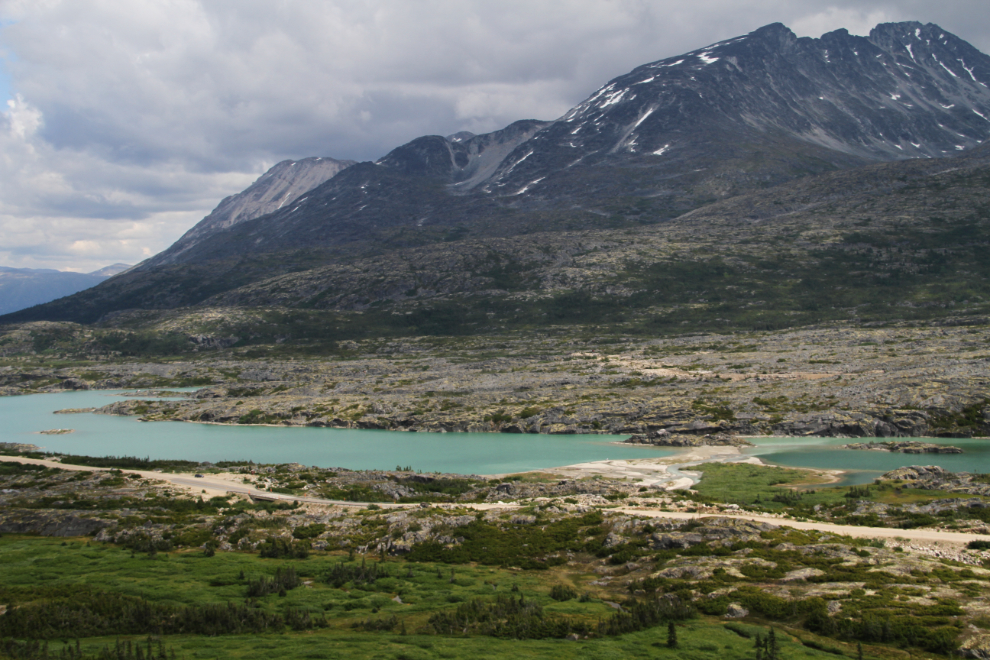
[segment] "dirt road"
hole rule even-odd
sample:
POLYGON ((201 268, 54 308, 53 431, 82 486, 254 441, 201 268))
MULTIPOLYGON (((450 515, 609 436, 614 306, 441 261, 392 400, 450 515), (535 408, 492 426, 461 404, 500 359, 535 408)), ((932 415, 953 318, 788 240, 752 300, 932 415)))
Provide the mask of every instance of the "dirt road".
MULTIPOLYGON (((937 543, 958 547, 974 540, 990 540, 988 537, 973 534, 925 529, 900 529, 839 525, 821 522, 792 520, 788 518, 747 513, 693 513, 664 511, 652 508, 622 507, 615 510, 634 515, 662 518, 691 520, 708 517, 725 517, 780 525, 805 530, 811 530, 859 538, 904 540, 928 544, 937 543)), ((188 491, 192 494, 205 494, 209 497, 225 495, 232 492, 268 500, 296 501, 316 504, 365 508, 370 503, 331 500, 273 493, 261 490, 239 481, 240 475, 226 474, 222 475, 206 474, 200 478, 188 473, 165 473, 134 470, 124 470, 129 474, 138 474, 143 478, 164 481, 188 491)), ((25 458, 14 456, 0 456, 0 461, 28 463, 73 471, 105 471, 110 469, 65 464, 55 461, 25 458)), ((481 510, 518 508, 517 504, 465 504, 466 507, 481 510)), ((408 508, 420 505, 406 504, 375 503, 384 508, 408 508)))
POLYGON ((651 509, 629 507, 618 509, 622 512, 642 516, 675 519, 687 519, 691 520, 709 517, 725 517, 779 525, 801 530, 811 530, 858 538, 903 540, 930 543, 934 542, 958 546, 963 546, 974 540, 986 540, 990 541, 990 537, 966 533, 924 529, 903 529, 842 525, 813 521, 800 521, 784 517, 764 516, 749 513, 739 514, 670 512, 651 509))

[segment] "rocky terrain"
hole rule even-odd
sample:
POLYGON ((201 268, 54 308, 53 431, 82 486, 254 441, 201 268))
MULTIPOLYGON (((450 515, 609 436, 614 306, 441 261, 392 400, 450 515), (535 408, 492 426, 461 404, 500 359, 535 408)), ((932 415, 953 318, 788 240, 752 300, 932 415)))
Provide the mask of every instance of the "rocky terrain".
POLYGON ((937 466, 910 466, 889 472, 884 475, 882 479, 901 482, 914 488, 944 491, 962 494, 985 496, 990 496, 990 483, 985 474, 954 473, 937 466))
MULTIPOLYGON (((204 501, 178 496, 160 483, 124 471, 76 472, 5 462, 0 465, 0 532, 70 537, 89 534, 95 543, 116 544, 139 554, 173 553, 180 558, 193 551, 255 553, 287 562, 337 552, 341 561, 324 579, 338 589, 382 579, 382 587, 398 605, 411 598, 406 592, 394 597, 397 581, 437 565, 436 574, 453 584, 467 562, 508 571, 518 583, 533 571, 559 585, 553 599, 612 603, 616 611, 637 613, 648 603, 676 606, 681 615, 743 622, 740 635, 756 622, 774 622, 800 638, 838 640, 906 647, 944 655, 958 649, 964 656, 982 658, 990 642, 986 629, 987 551, 854 539, 779 525, 711 515, 688 521, 664 516, 663 508, 683 509, 684 500, 614 482, 556 483, 539 478, 473 484, 522 508, 475 510, 463 502, 424 503, 407 508, 253 504, 231 496, 204 501), (631 491, 637 496, 623 499, 624 512, 609 510, 611 496, 631 491), (644 506, 637 514, 627 507, 644 506)), ((459 479, 454 475, 420 475, 404 472, 353 473, 294 465, 268 466, 225 466, 249 479, 316 483, 320 489, 377 484, 425 484, 432 489, 459 479)), ((912 467, 884 477, 904 480, 938 479, 941 485, 967 482, 971 477, 912 467)), ((616 635, 625 629, 601 626, 582 635, 616 635)), ((435 618, 434 628, 418 631, 445 634, 435 618)), ((216 578, 217 586, 230 583, 231 577, 216 578)), ((243 575, 232 583, 250 585, 243 575)), ((494 594, 500 584, 486 582, 494 594)), ((16 600, 19 592, 3 592, 16 600)))
POLYGON ((210 352, 192 361, 148 363, 113 360, 53 368, 37 357, 10 357, 0 362, 0 392, 7 395, 78 389, 202 387, 184 398, 124 401, 101 408, 101 413, 136 415, 148 420, 180 420, 233 424, 265 424, 406 430, 568 433, 605 433, 680 438, 722 434, 873 437, 983 436, 988 433, 987 377, 988 350, 986 326, 905 326, 878 328, 829 326, 772 332, 720 335, 711 334, 648 340, 630 338, 595 344, 579 338, 545 336, 447 340, 430 338, 353 342, 341 358, 242 359, 232 350, 223 359, 210 352))

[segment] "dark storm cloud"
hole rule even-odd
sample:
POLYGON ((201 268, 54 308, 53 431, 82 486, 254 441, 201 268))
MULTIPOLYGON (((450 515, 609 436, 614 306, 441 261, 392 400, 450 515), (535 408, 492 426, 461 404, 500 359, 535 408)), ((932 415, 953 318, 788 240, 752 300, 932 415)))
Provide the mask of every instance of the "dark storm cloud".
MULTIPOLYGON (((492 131, 520 118, 555 119, 611 78, 639 65, 742 34, 772 22, 783 22, 805 37, 842 27, 863 35, 877 22, 911 20, 937 23, 985 51, 990 50, 990 28, 984 0, 962 0, 938 5, 928 2, 713 1, 581 0, 561 1, 393 0, 282 0, 0 0, 0 52, 18 97, 2 118, 0 141, 0 247, 46 246, 49 261, 37 256, 31 264, 0 249, 0 261, 14 265, 74 265, 86 269, 114 261, 136 261, 165 247, 225 196, 239 190, 277 160, 319 155, 367 161, 418 135, 492 131)), ((47 254, 33 247, 20 253, 47 254)))

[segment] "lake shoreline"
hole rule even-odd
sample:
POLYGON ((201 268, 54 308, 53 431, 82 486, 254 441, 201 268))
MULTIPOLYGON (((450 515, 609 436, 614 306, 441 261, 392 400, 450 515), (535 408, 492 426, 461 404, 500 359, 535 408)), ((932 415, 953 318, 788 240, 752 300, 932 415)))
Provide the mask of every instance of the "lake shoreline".
MULTIPOLYGON (((408 465, 425 472, 496 475, 543 471, 580 478, 597 474, 636 478, 663 488, 690 487, 701 476, 691 468, 703 462, 745 462, 811 470, 830 475, 828 482, 843 485, 867 484, 882 473, 908 465, 934 463, 953 471, 990 472, 990 444, 980 440, 932 439, 940 443, 967 443, 966 463, 951 463, 952 455, 901 455, 882 452, 848 452, 836 446, 846 440, 832 437, 745 436, 756 446, 739 448, 729 445, 678 447, 630 444, 621 441, 629 436, 598 433, 567 434, 420 432, 400 434, 385 430, 289 426, 282 424, 234 424, 201 420, 188 425, 147 424, 135 429, 136 415, 80 414, 72 422, 73 434, 45 436, 46 451, 70 454, 145 456, 158 459, 183 459, 210 462, 235 459, 270 464, 293 462, 358 470, 390 469, 394 465, 408 465)), ((124 394, 134 394, 134 390, 65 392, 52 397, 23 397, 0 399, 0 410, 10 422, 0 433, 0 440, 23 442, 43 430, 66 426, 63 414, 60 422, 50 409, 57 406, 82 408, 105 401, 108 396, 127 402, 124 394)))

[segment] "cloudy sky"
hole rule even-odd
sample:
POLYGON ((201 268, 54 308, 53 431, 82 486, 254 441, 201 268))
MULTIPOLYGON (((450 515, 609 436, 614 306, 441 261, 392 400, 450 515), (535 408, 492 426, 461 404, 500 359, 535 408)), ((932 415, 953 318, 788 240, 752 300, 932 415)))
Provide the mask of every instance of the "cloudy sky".
POLYGON ((491 131, 521 118, 556 119, 609 79, 642 64, 746 33, 771 22, 784 22, 800 36, 815 36, 842 27, 864 36, 878 22, 910 20, 935 23, 990 53, 990 16, 986 0, 845 1, 828 4, 817 0, 93 0, 0 0, 0 266, 90 271, 114 262, 135 263, 167 247, 226 196, 240 191, 271 165, 283 159, 318 155, 369 161, 419 135, 491 131))

